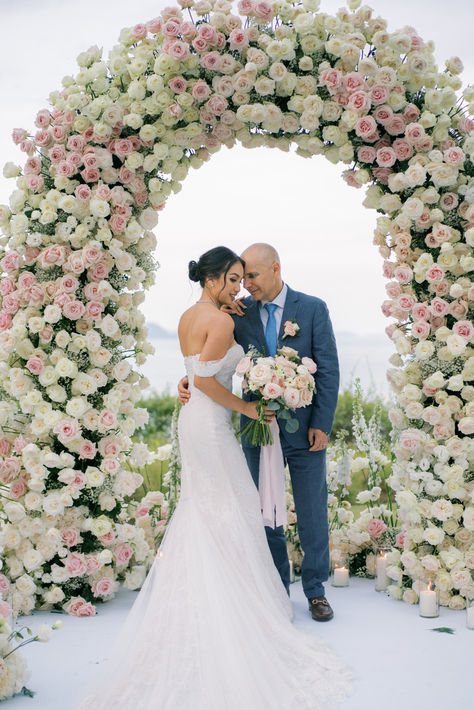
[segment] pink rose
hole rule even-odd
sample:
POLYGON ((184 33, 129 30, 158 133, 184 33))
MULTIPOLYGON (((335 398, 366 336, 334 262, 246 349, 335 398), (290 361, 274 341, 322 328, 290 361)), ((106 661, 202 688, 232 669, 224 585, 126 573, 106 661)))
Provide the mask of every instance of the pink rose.
POLYGON ((87 567, 85 557, 82 553, 72 552, 67 556, 65 560, 64 565, 70 577, 76 577, 84 575, 87 573, 87 567))
POLYGON ((415 320, 424 320, 428 319, 429 311, 428 307, 426 303, 416 303, 412 309, 412 315, 415 320))
POLYGON ((61 538, 66 545, 70 547, 77 545, 80 540, 80 532, 78 528, 70 526, 72 527, 62 528, 61 531, 61 538))
POLYGON ((329 68, 322 71, 319 75, 319 85, 326 86, 330 93, 332 94, 336 93, 337 89, 341 86, 342 82, 342 74, 338 69, 329 68))
POLYGON ((80 459, 91 459, 95 458, 97 451, 96 445, 92 442, 90 440, 84 439, 81 443, 78 450, 78 454, 80 459))
POLYGON ((358 136, 365 139, 373 134, 376 130, 376 124, 374 118, 371 116, 364 116, 356 120, 355 131, 358 136))
POLYGON ((107 533, 97 538, 103 545, 107 546, 107 545, 112 543, 115 539, 115 534, 113 530, 112 530, 107 533))
POLYGON ((262 1, 255 3, 254 12, 255 16, 265 20, 265 21, 269 21, 273 18, 274 14, 272 6, 269 3, 262 1))
POLYGON ((418 450, 421 444, 422 433, 418 429, 409 429, 403 430, 400 436, 400 445, 402 448, 411 452, 418 450))
POLYGON ((420 110, 419 109, 416 105, 410 103, 405 106, 405 107, 403 112, 405 117, 408 121, 412 122, 416 121, 420 114, 420 110))
POLYGON ((103 458, 101 465, 100 463, 100 468, 105 472, 111 475, 115 475, 119 471, 120 467, 120 463, 118 459, 114 456, 107 456, 103 458))
POLYGON ((389 135, 400 135, 404 133, 406 124, 405 120, 403 115, 398 114, 394 114, 384 125, 385 129, 389 135))
POLYGON ((108 577, 104 577, 95 581, 92 586, 92 592, 96 597, 100 597, 104 598, 109 596, 114 593, 115 589, 115 585, 113 579, 108 577))
POLYGON ((117 424, 117 420, 116 416, 112 411, 108 410, 102 410, 99 421, 101 426, 104 428, 114 428, 117 424))
POLYGON ((303 357, 302 359, 302 363, 307 369, 310 374, 314 374, 317 370, 317 365, 311 358, 307 357, 303 357))
POLYGON ((370 536, 377 538, 387 529, 386 523, 379 519, 372 519, 368 524, 367 530, 370 536))
POLYGON ((416 320, 412 327, 412 334, 419 339, 423 339, 427 337, 430 333, 431 329, 429 323, 423 320, 416 320))
POLYGON ((457 167, 461 167, 464 163, 465 159, 465 154, 463 150, 456 146, 454 146, 444 151, 444 158, 446 163, 453 165, 457 167))
POLYGON ((187 80, 181 76, 177 76, 168 81, 168 85, 174 93, 181 93, 185 91, 187 86, 187 80))
POLYGON ((68 614, 80 617, 94 616, 95 612, 95 608, 90 602, 86 602, 82 597, 74 597, 66 604, 66 610, 68 614))
POLYGON ((141 501, 137 507, 136 512, 136 514, 135 512, 136 517, 142 517, 146 516, 149 512, 150 511, 150 507, 146 504, 142 502, 141 501))
POLYGON ((74 299, 73 301, 66 302, 62 308, 65 317, 71 320, 76 320, 81 319, 85 312, 85 307, 83 303, 74 299))
POLYGON ((99 570, 102 566, 97 556, 92 554, 88 554, 85 559, 86 560, 87 574, 93 574, 99 570))
POLYGON ((120 139, 115 141, 114 148, 115 154, 121 159, 125 158, 128 155, 133 151, 133 147, 131 141, 128 139, 120 139))
POLYGON ((266 399, 275 399, 281 396, 283 391, 282 387, 275 383, 270 382, 265 385, 262 393, 265 400, 266 399))
POLYGON ((12 136, 13 142, 17 145, 25 141, 28 135, 27 131, 23 129, 19 128, 15 128, 12 132, 12 136))
POLYGON ((109 272, 109 267, 103 263, 99 263, 88 269, 87 275, 90 280, 97 281, 101 281, 108 278, 109 272))
POLYGON ((13 251, 7 254, 0 262, 0 266, 4 271, 11 272, 15 272, 19 268, 21 260, 19 254, 13 251))
POLYGON ((58 438, 62 443, 70 441, 74 439, 79 436, 80 432, 80 428, 77 420, 72 418, 68 418, 63 420, 54 427, 54 433, 57 434, 58 438))
POLYGON ((123 565, 127 564, 130 559, 133 555, 133 550, 131 546, 127 543, 123 543, 116 546, 113 551, 116 561, 118 565, 123 565))
POLYGON ((191 91, 192 95, 197 101, 201 102, 207 99, 211 93, 211 89, 206 82, 202 80, 197 80, 194 84, 191 91))
POLYGON ((116 456, 122 451, 122 447, 118 438, 114 435, 110 435, 100 440, 98 447, 99 447, 99 452, 104 456, 116 456))
POLYGON ((395 546, 396 546, 403 549, 405 541, 405 537, 406 533, 403 529, 401 532, 396 535, 395 546))
POLYGON ((359 146, 357 153, 357 157, 360 162, 369 163, 374 163, 376 156, 376 151, 374 147, 368 146, 359 146))
POLYGON ((39 357, 31 357, 27 360, 26 365, 27 369, 34 375, 39 375, 43 371, 44 367, 43 361, 39 357))
POLYGON ((400 283, 406 284, 411 282, 413 275, 412 269, 408 266, 404 265, 398 265, 394 270, 393 274, 396 279, 400 283))
POLYGON ((0 595, 5 593, 9 591, 10 583, 8 579, 5 575, 0 573, 0 595))
POLYGON ((409 143, 414 144, 421 140, 425 135, 425 131, 424 127, 420 124, 416 123, 411 123, 406 126, 405 133, 406 138, 409 143))
POLYGON ((177 40, 170 45, 165 51, 175 60, 180 61, 186 59, 189 54, 189 44, 181 41, 177 40))
POLYGON ((3 307, 3 311, 7 314, 14 314, 18 311, 20 304, 19 299, 16 294, 8 294, 4 296, 2 305, 3 307))
POLYGON ((464 338, 469 341, 473 337, 474 333, 474 328, 471 321, 465 320, 460 320, 454 324, 453 329, 453 333, 454 333, 464 338))
POLYGON ((4 277, 0 282, 0 294, 3 296, 10 294, 14 291, 15 291, 15 285, 13 281, 10 277, 4 277))
POLYGON ((91 301, 86 304, 85 314, 87 319, 96 320, 100 318, 103 311, 104 307, 103 303, 96 301, 91 301))
POLYGON ((0 617, 7 619, 11 618, 12 612, 12 608, 6 601, 0 600, 0 617))
POLYGON ((11 327, 12 319, 11 315, 2 311, 0 313, 0 332, 2 332, 10 328, 11 327))
POLYGON ((16 479, 9 484, 9 488, 10 494, 13 498, 18 499, 22 497, 27 491, 27 487, 25 483, 22 479, 16 479))
POLYGON ((396 153, 392 148, 388 147, 383 147, 377 150, 376 156, 376 160, 378 165, 383 168, 387 168, 392 167, 395 163, 397 159, 396 153))
POLYGON ((372 86, 369 92, 370 98, 373 105, 378 105, 383 104, 387 101, 389 94, 387 87, 379 84, 375 84, 377 85, 372 86))
POLYGON ((229 36, 229 44, 231 50, 240 50, 248 46, 248 37, 245 31, 237 28, 232 30, 229 36))
POLYGON ((245 16, 249 16, 253 15, 255 4, 255 0, 241 0, 238 4, 238 11, 240 15, 245 16))
POLYGON ((351 94, 348 101, 347 106, 348 108, 358 112, 368 112, 371 105, 371 101, 369 95, 364 91, 359 90, 351 94))
POLYGON ((116 235, 124 232, 127 225, 127 218, 119 214, 114 214, 108 221, 110 229, 111 229, 112 233, 116 235))

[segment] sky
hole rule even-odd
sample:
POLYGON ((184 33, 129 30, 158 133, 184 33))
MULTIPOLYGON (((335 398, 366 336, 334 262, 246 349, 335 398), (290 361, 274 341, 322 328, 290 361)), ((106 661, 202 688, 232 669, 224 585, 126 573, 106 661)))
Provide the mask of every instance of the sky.
MULTIPOLYGON (((362 207, 363 191, 346 186, 340 175, 345 166, 334 166, 319 155, 309 159, 266 148, 248 150, 236 146, 231 150, 224 148, 199 170, 191 170, 180 193, 170 198, 155 230, 158 242, 156 257, 160 264, 155 287, 149 290, 142 308, 147 319, 175 331, 180 314, 199 297, 199 288, 187 280, 187 263, 211 247, 223 244, 239 252, 255 241, 271 242, 280 253, 284 280, 295 289, 321 297, 328 303, 335 331, 362 334, 380 333, 388 324, 379 307, 385 297, 382 260, 372 242, 376 213, 362 207)), ((76 56, 93 44, 103 47, 105 57, 116 42, 121 28, 151 19, 173 0, 81 0, 80 4, 71 0, 0 0, 2 35, 0 46, 0 83, 3 99, 0 114, 0 166, 9 161, 24 164, 23 156, 10 139, 13 127, 33 128, 36 111, 47 106, 48 93, 60 89, 62 76, 77 73, 76 56)), ((464 84, 474 81, 474 44, 471 39, 474 14, 470 0, 451 0, 449 4, 423 0, 374 0, 368 3, 389 22, 389 32, 411 24, 423 38, 435 41, 437 63, 443 67, 445 59, 458 54, 466 66, 462 76, 464 84)), ((0 171, 0 203, 7 203, 15 181, 4 179, 0 171)), ((345 4, 339 0, 321 0, 321 12, 332 13, 345 4)))

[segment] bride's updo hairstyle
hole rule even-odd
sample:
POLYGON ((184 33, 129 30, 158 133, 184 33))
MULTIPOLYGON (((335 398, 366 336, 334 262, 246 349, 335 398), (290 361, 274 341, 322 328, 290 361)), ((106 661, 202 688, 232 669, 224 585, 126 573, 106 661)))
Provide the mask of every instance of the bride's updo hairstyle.
POLYGON ((202 255, 197 262, 193 260, 189 262, 188 268, 189 280, 200 283, 201 287, 204 287, 206 280, 210 278, 218 279, 224 273, 224 285, 226 281, 227 274, 231 266, 237 262, 241 264, 244 269, 245 262, 235 253, 227 247, 219 246, 209 250, 202 255))

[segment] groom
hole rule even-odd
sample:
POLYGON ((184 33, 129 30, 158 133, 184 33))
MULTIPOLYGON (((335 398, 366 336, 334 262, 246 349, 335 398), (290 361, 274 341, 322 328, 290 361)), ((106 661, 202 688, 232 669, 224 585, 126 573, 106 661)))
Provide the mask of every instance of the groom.
MULTIPOLYGON (((282 280, 279 255, 269 244, 257 243, 246 249, 241 256, 245 263, 244 286, 252 296, 232 305, 236 340, 246 351, 251 344, 273 356, 277 348, 286 345, 298 351, 300 357, 311 357, 318 367, 315 377, 317 393, 310 406, 295 411, 300 427, 294 434, 287 433, 283 424, 280 429, 280 439, 284 457, 290 472, 300 539, 304 555, 302 566, 302 583, 313 619, 320 621, 330 620, 334 613, 325 596, 323 583, 329 578, 329 544, 326 477, 326 449, 336 407, 339 383, 339 372, 336 345, 327 307, 321 299, 291 290, 282 280), (299 327, 295 335, 283 338, 288 320, 299 327)), ((265 527, 268 542, 275 565, 287 590, 290 584, 290 570, 284 526, 273 528, 265 527)), ((258 488, 260 448, 242 439, 243 450, 254 481, 258 488)), ((182 402, 188 394, 180 382, 180 397, 182 402)), ((243 417, 242 426, 248 421, 243 417)))

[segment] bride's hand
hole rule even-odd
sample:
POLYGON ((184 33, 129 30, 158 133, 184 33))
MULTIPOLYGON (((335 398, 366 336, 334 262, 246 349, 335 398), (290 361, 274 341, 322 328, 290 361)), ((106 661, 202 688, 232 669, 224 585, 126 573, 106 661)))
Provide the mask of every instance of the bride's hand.
MULTIPOLYGON (((244 415, 251 419, 258 420, 260 417, 259 412, 257 408, 258 401, 251 401, 246 403, 246 409, 244 415)), ((268 424, 275 416, 275 411, 269 409, 268 407, 264 407, 265 416, 265 420, 268 424)))

